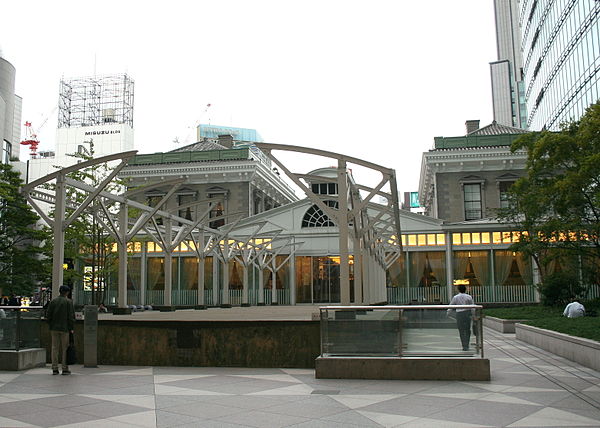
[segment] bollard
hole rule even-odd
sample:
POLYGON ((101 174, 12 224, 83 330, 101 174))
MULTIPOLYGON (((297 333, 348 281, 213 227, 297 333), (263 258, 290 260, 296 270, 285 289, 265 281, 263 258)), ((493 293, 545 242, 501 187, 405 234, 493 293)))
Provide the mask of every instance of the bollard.
POLYGON ((97 367, 97 340, 98 318, 98 307, 95 305, 86 305, 84 308, 84 367, 93 368, 97 367))

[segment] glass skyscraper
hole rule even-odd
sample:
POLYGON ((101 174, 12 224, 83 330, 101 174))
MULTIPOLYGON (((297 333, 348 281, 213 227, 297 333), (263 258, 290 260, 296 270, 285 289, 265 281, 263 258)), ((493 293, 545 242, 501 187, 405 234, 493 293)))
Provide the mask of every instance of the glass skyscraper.
POLYGON ((527 119, 523 79, 522 57, 520 47, 521 36, 519 25, 519 0, 494 0, 494 9, 496 29, 497 51, 498 60, 490 64, 494 120, 498 123, 514 127, 525 128, 527 119))
POLYGON ((519 0, 519 25, 522 38, 521 49, 523 57, 523 69, 525 97, 527 105, 527 127, 531 130, 557 130, 560 124, 571 119, 578 119, 584 114, 585 109, 600 98, 600 0, 519 0))

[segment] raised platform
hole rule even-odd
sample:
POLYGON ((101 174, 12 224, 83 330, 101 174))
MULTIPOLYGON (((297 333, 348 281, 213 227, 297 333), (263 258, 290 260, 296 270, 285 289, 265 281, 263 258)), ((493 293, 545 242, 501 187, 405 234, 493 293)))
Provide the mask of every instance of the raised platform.
POLYGON ((23 349, 18 351, 12 350, 0 350, 0 371, 16 371, 30 369, 37 367, 43 367, 46 362, 46 349, 42 348, 31 348, 29 349, 23 349))
POLYGON ((315 378, 320 379, 349 379, 434 380, 490 381, 490 363, 488 359, 472 358, 414 358, 374 357, 370 358, 362 357, 318 357, 315 362, 315 378))
POLYGON ((499 332, 507 334, 508 333, 515 333, 515 324, 523 322, 525 320, 504 319, 488 316, 483 317, 483 325, 492 329, 499 332))
POLYGON ((523 324, 516 324, 516 339, 530 344, 595 370, 600 371, 600 342, 584 338, 577 337, 553 331, 543 329, 523 324))

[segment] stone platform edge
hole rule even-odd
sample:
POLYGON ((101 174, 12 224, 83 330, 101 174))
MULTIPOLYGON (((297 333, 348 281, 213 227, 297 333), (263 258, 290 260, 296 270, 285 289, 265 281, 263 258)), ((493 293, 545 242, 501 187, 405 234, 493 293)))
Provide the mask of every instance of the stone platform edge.
POLYGON ((517 339, 535 346, 595 370, 600 371, 600 342, 588 339, 573 336, 562 333, 522 324, 516 324, 515 327, 517 339))
POLYGON ((451 380, 474 381, 489 381, 491 377, 489 359, 469 358, 416 358, 378 357, 374 358, 362 357, 318 357, 315 361, 315 377, 319 379, 344 379, 407 380, 451 380))
POLYGON ((30 348, 26 349, 22 349, 18 351, 12 350, 0 350, 0 370, 5 371, 17 371, 29 369, 37 367, 43 367, 46 363, 46 349, 42 348, 30 348))
POLYGON ((483 325, 496 331, 503 333, 515 333, 515 324, 525 321, 521 319, 516 320, 514 319, 505 319, 488 316, 486 315, 483 319, 483 325))

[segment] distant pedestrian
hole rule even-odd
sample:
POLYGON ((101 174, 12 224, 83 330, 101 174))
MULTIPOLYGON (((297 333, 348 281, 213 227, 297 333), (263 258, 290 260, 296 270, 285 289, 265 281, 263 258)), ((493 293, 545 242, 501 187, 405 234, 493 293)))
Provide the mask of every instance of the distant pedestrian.
POLYGON ((20 306, 20 301, 15 294, 11 294, 11 296, 8 303, 8 306, 20 306))
POLYGON ((571 303, 568 304, 565 308, 563 315, 569 318, 576 318, 585 316, 585 310, 584 305, 583 305, 576 300, 578 299, 572 299, 571 303))
MULTIPOLYGON (((456 316, 457 328, 458 328, 463 350, 468 352, 471 332, 472 316, 473 309, 469 308, 465 308, 463 309, 459 308, 455 310, 456 316)), ((474 305, 473 297, 466 293, 466 286, 461 283, 458 287, 459 293, 454 296, 450 302, 450 305, 474 305)), ((452 309, 448 309, 448 315, 454 310, 452 309)))
POLYGON ((52 300, 48 306, 47 315, 52 341, 52 345, 51 358, 53 375, 59 375, 58 365, 59 349, 61 353, 62 375, 71 375, 67 362, 67 348, 69 345, 69 334, 74 332, 74 324, 75 318, 73 302, 66 297, 71 289, 67 286, 63 285, 59 289, 60 295, 52 300))

